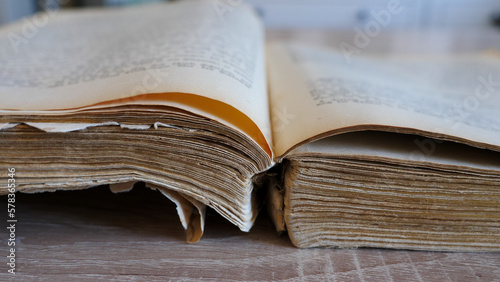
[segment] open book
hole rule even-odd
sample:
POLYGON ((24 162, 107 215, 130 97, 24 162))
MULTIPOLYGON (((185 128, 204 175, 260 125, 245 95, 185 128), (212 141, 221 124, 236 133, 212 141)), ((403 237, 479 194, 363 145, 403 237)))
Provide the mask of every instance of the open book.
POLYGON ((44 13, 0 29, 0 165, 6 172, 0 176, 1 195, 10 193, 7 168, 15 168, 15 191, 34 192, 87 188, 108 183, 113 191, 126 191, 139 181, 161 192, 177 204, 179 216, 191 243, 199 240, 203 232, 206 206, 210 207, 244 231, 248 231, 265 202, 278 231, 287 231, 295 246, 376 247, 437 250, 500 251, 500 60, 493 56, 470 55, 443 58, 381 57, 346 58, 341 52, 303 45, 282 43, 265 44, 263 24, 250 8, 243 4, 228 5, 212 1, 183 1, 122 9, 71 11, 44 13))

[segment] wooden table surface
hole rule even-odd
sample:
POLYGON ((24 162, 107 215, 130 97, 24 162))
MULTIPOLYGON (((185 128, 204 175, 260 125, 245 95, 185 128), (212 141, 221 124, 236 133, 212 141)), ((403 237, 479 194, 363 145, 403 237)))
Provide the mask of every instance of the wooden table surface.
MULTIPOLYGON (((208 212, 206 232, 201 241, 195 244, 185 244, 184 232, 176 215, 175 206, 158 192, 137 186, 132 192, 112 194, 105 186, 80 191, 69 191, 39 194, 17 194, 17 272, 15 276, 8 274, 4 263, 0 281, 25 281, 42 279, 47 281, 76 280, 123 280, 127 281, 197 279, 222 280, 281 280, 384 281, 491 281, 500 279, 500 253, 457 253, 360 249, 355 250, 335 249, 298 249, 292 246, 286 234, 278 237, 265 213, 259 217, 254 228, 248 233, 242 232, 213 211, 208 212)), ((0 233, 2 254, 7 257, 6 232, 4 228, 0 233)))
MULTIPOLYGON (((277 236, 269 219, 262 213, 251 232, 245 234, 211 210, 208 214, 205 235, 198 244, 185 244, 185 235, 175 211, 175 206, 158 192, 139 187, 128 193, 112 194, 105 186, 82 191, 61 192, 38 194, 17 194, 16 213, 18 220, 16 231, 17 275, 8 274, 6 263, 1 268, 0 281, 20 281, 41 280, 52 281, 103 280, 138 281, 151 280, 189 280, 196 279, 219 280, 289 280, 374 281, 500 281, 500 253, 458 253, 384 250, 378 249, 298 249, 292 246, 286 234, 277 236)), ((382 34, 373 39, 363 52, 395 52, 404 51, 432 53, 466 52, 500 47, 500 33, 494 30, 470 31, 399 31, 382 34)), ((354 32, 348 31, 268 31, 268 37, 272 39, 287 39, 319 43, 337 47, 342 42, 352 43, 354 32)), ((6 228, 0 228, 1 253, 4 257, 8 255, 7 239, 8 235, 6 228)), ((7 219, 7 197, 3 196, 1 201, 5 208, 0 214, 4 223, 7 219)))

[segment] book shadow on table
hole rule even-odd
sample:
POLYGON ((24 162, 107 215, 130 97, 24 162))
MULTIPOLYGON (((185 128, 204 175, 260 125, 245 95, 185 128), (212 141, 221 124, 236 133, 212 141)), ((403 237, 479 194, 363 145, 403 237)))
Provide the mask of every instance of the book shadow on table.
MULTIPOLYGON (((177 242, 181 244, 187 244, 185 240, 185 232, 178 218, 175 204, 171 202, 159 192, 145 187, 143 183, 137 183, 132 191, 120 193, 112 193, 107 185, 95 187, 89 189, 72 191, 61 191, 31 194, 17 193, 16 197, 19 234, 23 239, 23 243, 36 244, 42 240, 45 244, 61 244, 82 241, 129 241, 138 238, 143 241, 157 242, 162 241, 177 242), (28 233, 30 236, 21 236, 28 233)), ((275 246, 294 248, 286 234, 277 236, 273 225, 266 213, 262 211, 250 232, 243 232, 209 207, 207 211, 207 216, 204 235, 200 241, 193 246, 209 244, 215 240, 223 240, 225 244, 240 244, 244 243, 253 244, 257 241, 275 246)))

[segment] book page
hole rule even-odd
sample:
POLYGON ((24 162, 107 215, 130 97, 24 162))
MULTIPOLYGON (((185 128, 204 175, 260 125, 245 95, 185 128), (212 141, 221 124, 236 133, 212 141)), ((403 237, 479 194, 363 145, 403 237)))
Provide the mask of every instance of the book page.
MULTIPOLYGON (((0 109, 4 115, 14 111, 26 113, 49 114, 105 103, 127 103, 129 98, 152 93, 190 93, 214 100, 234 108, 248 117, 264 133, 269 132, 270 124, 263 55, 263 27, 254 12, 245 4, 222 7, 211 1, 184 1, 175 3, 149 5, 138 7, 118 9, 92 9, 80 11, 62 11, 42 12, 34 17, 0 29, 0 109)), ((182 99, 156 95, 153 99, 142 99, 141 104, 170 104, 171 100, 175 103, 182 99)), ((188 109, 203 115, 203 101, 197 101, 196 96, 190 96, 188 109)), ((270 134, 265 137, 270 144, 270 134)), ((236 116, 232 119, 242 119, 236 116)))
POLYGON ((415 141, 420 136, 372 131, 367 131, 363 132, 353 132, 321 139, 303 145, 291 151, 287 156, 292 159, 295 157, 308 156, 323 157, 341 159, 349 159, 359 161, 369 161, 394 163, 402 166, 423 167, 459 172, 467 172, 472 176, 483 175, 493 175, 500 178, 500 152, 494 152, 487 150, 480 149, 453 142, 435 142, 435 146, 434 153, 429 155, 424 158, 416 158, 415 154, 415 141))
POLYGON ((270 90, 273 132, 276 155, 281 156, 294 147, 309 140, 337 133, 370 129, 418 134, 463 142, 476 146, 499 150, 500 144, 500 61, 497 57, 475 56, 467 55, 442 58, 397 58, 393 57, 379 58, 370 57, 347 60, 341 54, 331 50, 294 45, 275 44, 268 47, 270 90))

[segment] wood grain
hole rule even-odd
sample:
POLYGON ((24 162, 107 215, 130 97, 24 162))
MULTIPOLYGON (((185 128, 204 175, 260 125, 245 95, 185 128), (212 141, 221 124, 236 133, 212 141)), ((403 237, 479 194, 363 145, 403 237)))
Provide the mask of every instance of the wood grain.
MULTIPOLYGON (((69 280, 76 281, 111 281, 208 279, 213 280, 279 280, 384 281, 492 281, 500 279, 500 253, 454 253, 399 251, 376 249, 343 250, 339 249, 298 249, 292 246, 287 236, 277 236, 268 217, 262 214, 251 232, 245 234, 211 210, 208 214, 205 237, 197 244, 185 244, 185 234, 176 216, 175 206, 158 192, 138 186, 128 193, 112 194, 105 186, 81 191, 72 191, 38 194, 17 194, 17 214, 18 219, 17 240, 17 272, 15 276, 8 274, 5 263, 0 274, 1 281, 28 281, 32 280, 53 281, 69 280)), ((0 233, 3 253, 7 255, 6 239, 8 235, 3 227, 0 233)), ((6 213, 2 213, 2 221, 6 222, 6 213)), ((6 206, 6 197, 2 197, 2 203, 6 206)))

